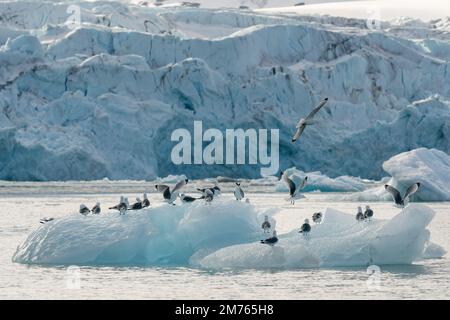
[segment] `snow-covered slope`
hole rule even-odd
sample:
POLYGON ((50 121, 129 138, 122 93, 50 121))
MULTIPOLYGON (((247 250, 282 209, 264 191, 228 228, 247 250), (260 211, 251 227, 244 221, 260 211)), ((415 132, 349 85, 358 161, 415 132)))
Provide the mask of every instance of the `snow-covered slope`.
MULTIPOLYGON (((265 214, 272 215, 276 212, 260 212, 249 203, 234 201, 224 201, 219 199, 206 207, 202 201, 191 205, 173 206, 169 205, 132 212, 122 216, 117 213, 83 216, 78 214, 56 219, 39 227, 18 248, 13 258, 15 262, 31 264, 112 264, 185 265, 218 268, 240 267, 249 268, 285 267, 290 268, 348 266, 365 266, 369 264, 409 264, 424 257, 431 258, 441 257, 446 251, 434 244, 427 250, 430 234, 426 228, 435 215, 432 209, 415 203, 391 219, 358 223, 353 216, 331 209, 326 210, 322 224, 313 226, 309 239, 305 239, 297 230, 279 236, 279 242, 273 248, 258 242, 267 237, 260 228, 265 214)), ((276 227, 276 221, 271 218, 272 229, 276 227)))
POLYGON ((193 120, 203 120, 203 128, 280 128, 280 159, 282 168, 296 166, 305 172, 320 171, 329 176, 351 175, 377 179, 383 176, 382 163, 393 155, 419 147, 436 148, 450 153, 450 75, 448 71, 450 48, 448 18, 427 23, 407 20, 382 23, 383 31, 369 29, 363 19, 303 16, 227 9, 220 10, 180 7, 152 7, 107 1, 79 2, 82 25, 66 24, 68 2, 0 2, 0 179, 18 180, 117 179, 148 179, 171 174, 185 174, 190 178, 217 176, 259 177, 259 166, 176 166, 170 160, 170 152, 175 143, 170 141, 171 132, 178 127, 192 130, 193 120), (330 102, 317 117, 318 124, 308 128, 298 143, 292 145, 290 138, 297 119, 308 113, 316 102, 328 95, 330 102))

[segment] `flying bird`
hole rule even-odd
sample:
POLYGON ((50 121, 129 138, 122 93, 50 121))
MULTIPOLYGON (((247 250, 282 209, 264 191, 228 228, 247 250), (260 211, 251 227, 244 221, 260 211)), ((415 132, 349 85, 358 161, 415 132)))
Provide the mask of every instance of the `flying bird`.
POLYGON ((174 202, 178 196, 179 192, 183 186, 184 187, 188 182, 188 178, 180 181, 176 184, 172 190, 170 190, 170 187, 166 185, 155 185, 156 190, 162 193, 165 200, 167 202, 174 205, 174 202))
POLYGON ((410 196, 417 192, 421 185, 419 182, 415 183, 408 187, 403 197, 401 195, 399 191, 395 188, 389 185, 385 185, 385 189, 391 194, 396 205, 403 208, 405 204, 410 196))
POLYGON ((293 180, 288 177, 286 172, 283 173, 282 174, 282 178, 284 182, 288 185, 289 189, 290 198, 290 202, 293 206, 295 204, 295 200, 299 195, 299 191, 303 189, 305 186, 308 179, 307 175, 298 187, 293 181, 293 180))
POLYGON ((306 118, 301 118, 297 124, 296 127, 296 131, 292 138, 292 142, 295 142, 301 135, 306 127, 306 126, 311 125, 313 124, 312 120, 318 111, 328 102, 328 98, 325 98, 312 110, 306 118))

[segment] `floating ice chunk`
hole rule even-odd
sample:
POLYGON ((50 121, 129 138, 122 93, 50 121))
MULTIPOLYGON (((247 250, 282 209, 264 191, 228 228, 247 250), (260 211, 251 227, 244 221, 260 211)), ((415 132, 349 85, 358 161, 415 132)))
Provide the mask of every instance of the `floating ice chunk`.
POLYGON ((353 215, 346 214, 333 209, 327 209, 322 223, 313 227, 310 235, 306 237, 300 234, 295 230, 279 237, 279 242, 272 247, 258 243, 235 245, 221 249, 203 258, 199 263, 202 267, 211 268, 296 268, 319 267, 364 266, 371 264, 409 264, 422 258, 426 246, 429 240, 430 234, 426 228, 434 216, 434 211, 427 207, 419 204, 411 204, 390 220, 373 220, 369 222, 357 222, 353 215))
MULTIPOLYGON (((416 201, 446 201, 450 200, 450 184, 447 182, 450 181, 450 156, 440 150, 434 149, 420 148, 407 152, 401 153, 391 158, 383 163, 383 169, 393 178, 387 183, 394 186, 402 193, 413 183, 420 182, 421 186, 418 192, 414 194, 411 198, 416 201)), ((384 200, 391 200, 391 195, 384 190, 384 185, 376 188, 366 190, 362 192, 342 197, 341 200, 369 201, 384 200)))
POLYGON ((423 253, 422 258, 427 259, 435 259, 443 257, 446 253, 446 250, 441 246, 437 244, 433 243, 429 243, 426 247, 423 253))
POLYGON ((121 216, 115 212, 92 216, 73 215, 55 220, 40 227, 30 235, 14 254, 13 261, 23 263, 56 264, 134 264, 141 263, 154 265, 167 264, 187 264, 191 256, 197 251, 214 250, 237 243, 252 242, 261 237, 262 231, 260 227, 264 219, 265 212, 257 212, 252 205, 244 202, 215 200, 211 205, 205 205, 203 201, 180 206, 164 205, 160 207, 140 210, 121 216))

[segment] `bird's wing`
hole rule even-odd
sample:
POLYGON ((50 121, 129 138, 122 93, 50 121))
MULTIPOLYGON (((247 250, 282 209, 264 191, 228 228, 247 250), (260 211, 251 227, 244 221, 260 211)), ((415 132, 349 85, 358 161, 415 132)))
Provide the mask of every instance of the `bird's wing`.
POLYGON ((169 186, 165 185, 157 185, 155 186, 157 190, 157 191, 161 192, 165 192, 167 188, 168 190, 169 188, 169 186))
POLYGON ((175 186, 172 191, 172 193, 178 192, 181 188, 187 184, 186 180, 182 180, 178 182, 175 186))
POLYGON ((300 137, 303 132, 305 128, 305 125, 304 124, 297 128, 297 129, 292 138, 292 142, 294 142, 300 137))
POLYGON ((392 195, 394 200, 396 204, 400 204, 402 202, 402 198, 400 192, 395 188, 389 185, 385 185, 385 189, 392 195))
POLYGON ((407 199, 408 197, 412 195, 416 192, 417 192, 420 186, 420 183, 415 183, 409 187, 406 191, 403 199, 407 199))
POLYGON ((169 200, 171 199, 171 193, 169 188, 167 188, 163 191, 163 195, 164 199, 169 200))
POLYGON ((283 177, 283 179, 288 186, 289 188, 290 194, 291 196, 294 195, 296 189, 296 185, 295 184, 292 180, 288 178, 286 174, 284 174, 283 177))
POLYGON ((306 176, 303 180, 299 189, 300 190, 304 188, 306 184, 308 177, 306 176))
POLYGON ((307 117, 306 116, 305 122, 312 120, 312 119, 315 115, 328 101, 328 99, 324 99, 311 111, 307 117))

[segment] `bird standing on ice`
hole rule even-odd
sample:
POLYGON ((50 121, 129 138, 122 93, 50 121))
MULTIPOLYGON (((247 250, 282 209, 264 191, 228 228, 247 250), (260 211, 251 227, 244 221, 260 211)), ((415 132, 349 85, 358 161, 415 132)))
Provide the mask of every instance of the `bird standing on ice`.
POLYGON ((241 187, 240 184, 241 183, 236 182, 236 188, 235 186, 234 194, 236 198, 236 200, 240 201, 241 200, 244 198, 244 192, 241 187))
POLYGON ((128 209, 129 205, 128 199, 129 198, 125 197, 123 198, 123 202, 119 204, 118 211, 119 209, 120 215, 124 215, 128 209))
POLYGON ((95 206, 91 209, 92 214, 100 214, 101 210, 100 204, 98 201, 95 206))
POLYGON ((163 196, 166 202, 170 204, 175 205, 174 202, 178 196, 179 192, 183 186, 184 187, 188 182, 188 178, 180 181, 176 184, 172 190, 170 190, 169 186, 165 185, 155 185, 156 190, 163 193, 163 196))
POLYGON ((143 208, 149 207, 150 206, 150 202, 148 198, 147 193, 144 193, 143 195, 143 199, 142 204, 143 208))
POLYGON ((295 183, 288 177, 286 172, 281 172, 283 181, 288 185, 290 197, 290 202, 293 206, 295 204, 295 200, 299 195, 299 191, 301 190, 305 187, 308 177, 306 176, 303 180, 301 184, 297 187, 295 183))
POLYGON ((373 216, 373 210, 369 207, 371 206, 366 205, 366 206, 364 214, 364 219, 368 220, 369 222, 370 220, 373 216))
POLYGON ((207 204, 211 204, 211 202, 212 202, 214 198, 214 193, 210 190, 212 189, 205 189, 204 194, 202 196, 203 199, 205 199, 205 203, 207 204))
POLYGON ((124 197, 122 196, 121 195, 119 203, 116 205, 112 207, 109 207, 110 210, 119 210, 119 206, 124 202, 124 197))
POLYGON ((356 215, 356 220, 359 221, 363 221, 364 219, 364 215, 362 211, 362 209, 359 205, 358 207, 358 211, 356 215))
POLYGON ((273 231, 273 236, 264 240, 261 240, 262 245, 263 244, 267 244, 273 246, 276 242, 277 244, 278 240, 276 230, 273 231))
POLYGON ((309 221, 310 220, 306 219, 305 218, 304 223, 301 227, 299 233, 301 233, 305 236, 308 236, 310 231, 311 231, 311 227, 309 223, 309 221))
POLYGON ((199 198, 193 198, 195 197, 188 196, 182 193, 182 194, 179 195, 180 198, 183 203, 191 203, 198 199, 199 198))
POLYGON ((90 213, 90 211, 87 207, 86 205, 82 204, 80 204, 80 206, 79 213, 85 216, 90 213))
POLYGON ((268 218, 268 215, 265 215, 265 219, 261 226, 264 232, 265 233, 269 233, 271 228, 271 225, 268 218))
POLYGON ((136 201, 132 206, 131 204, 130 210, 139 210, 143 208, 143 205, 141 200, 138 196, 136 199, 136 201))
POLYGON ((414 184, 407 188, 407 189, 403 197, 401 195, 399 191, 395 188, 389 185, 385 185, 385 188, 392 196, 396 206, 398 206, 402 208, 406 205, 406 203, 409 199, 410 196, 417 192, 421 185, 420 183, 414 183, 414 184))
POLYGON ((317 224, 321 223, 322 219, 323 216, 321 212, 317 212, 313 214, 312 218, 313 222, 317 224))
POLYGON ((292 138, 292 142, 295 142, 300 137, 307 125, 312 125, 313 123, 313 119, 316 113, 328 102, 328 98, 325 98, 312 110, 306 118, 301 118, 297 124, 296 127, 296 131, 292 138))

